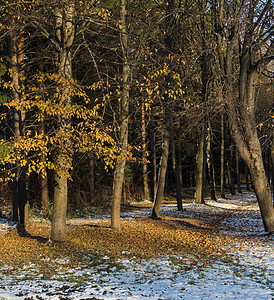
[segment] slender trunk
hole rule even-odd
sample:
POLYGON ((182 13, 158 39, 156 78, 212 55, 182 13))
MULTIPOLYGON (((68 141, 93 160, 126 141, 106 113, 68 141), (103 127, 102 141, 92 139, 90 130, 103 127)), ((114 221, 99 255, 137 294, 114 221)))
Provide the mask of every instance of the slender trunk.
POLYGON ((241 187, 241 183, 240 176, 241 176, 240 171, 239 156, 239 154, 237 150, 236 152, 236 169, 237 181, 237 185, 238 193, 242 193, 241 187))
MULTIPOLYGON (((16 165, 16 171, 15 178, 13 184, 13 220, 19 222, 23 225, 25 225, 28 217, 26 213, 28 212, 27 207, 26 179, 26 173, 25 168, 20 166, 20 162, 17 158, 16 165)), ((18 32, 13 32, 11 35, 11 55, 12 71, 13 93, 13 99, 19 104, 21 100, 21 92, 20 94, 21 85, 19 76, 24 58, 23 50, 24 42, 22 33, 18 32)), ((20 138, 24 135, 24 131, 25 113, 22 111, 20 111, 15 108, 14 115, 14 126, 15 142, 19 145, 20 138)), ((18 153, 18 157, 24 154, 22 153, 18 153)))
POLYGON ((168 159, 169 151, 170 131, 170 127, 169 116, 166 116, 168 114, 166 110, 165 114, 165 121, 166 119, 164 130, 162 149, 162 153, 161 157, 159 174, 158 179, 156 194, 154 200, 154 202, 151 214, 151 218, 155 219, 159 219, 160 217, 160 210, 161 204, 163 197, 165 185, 167 168, 168 159))
POLYGON ((201 135, 199 140, 198 147, 196 163, 196 184, 195 199, 195 203, 203 204, 205 203, 204 198, 204 189, 205 179, 204 174, 205 174, 204 170, 205 166, 205 134, 204 123, 202 126, 201 135))
POLYGON ((233 146, 231 143, 230 148, 230 156, 228 161, 227 162, 227 173, 229 186, 231 195, 235 195, 236 193, 234 184, 233 179, 232 169, 233 163, 233 146))
POLYGON ((121 114, 120 137, 119 145, 120 147, 120 156, 117 160, 115 170, 113 188, 112 206, 111 211, 111 229, 121 230, 120 210, 122 192, 122 188, 124 180, 124 173, 126 161, 128 146, 128 124, 129 102, 130 69, 129 65, 128 56, 128 51, 129 51, 127 42, 128 38, 127 32, 126 17, 126 0, 121 0, 120 2, 121 30, 121 34, 120 36, 122 48, 123 70, 123 82, 121 102, 121 114))
MULTIPOLYGON (((48 180, 47 169, 45 165, 46 163, 46 158, 47 156, 45 152, 42 152, 41 155, 41 163, 44 165, 43 170, 43 174, 41 175, 40 176, 41 192, 42 204, 42 210, 43 216, 47 216, 46 217, 50 215, 50 203, 48 187, 48 180)), ((40 134, 44 134, 45 129, 44 128, 45 126, 43 120, 42 123, 40 125, 40 134)))
MULTIPOLYGON (((41 163, 44 167, 43 168, 42 175, 40 175, 41 196, 42 208, 42 210, 43 216, 48 217, 50 214, 50 203, 48 185, 48 177, 46 164, 46 160, 47 156, 46 152, 42 151, 40 161, 41 159, 41 163)), ((43 116, 43 120, 40 122, 39 127, 39 134, 41 134, 44 138, 45 134, 45 127, 44 114, 43 116)), ((42 82, 39 82, 40 87, 44 102, 45 101, 46 101, 42 82)), ((38 68, 41 73, 43 73, 43 65, 41 61, 38 64, 38 68)), ((39 39, 38 51, 42 53, 42 48, 41 50, 42 45, 42 41, 40 40, 39 39)))
MULTIPOLYGON (((42 210, 43 216, 49 216, 50 212, 50 203, 48 187, 48 181, 47 170, 45 166, 44 168, 44 173, 41 177, 40 181, 41 183, 41 190, 42 206, 42 210)), ((46 155, 43 153, 41 156, 41 162, 44 164, 46 161, 46 155)))
POLYGON ((90 154, 88 158, 89 166, 89 174, 88 178, 89 186, 89 193, 90 191, 89 198, 89 202, 90 204, 94 203, 95 199, 95 181, 94 164, 94 158, 93 154, 90 154))
POLYGON ((147 162, 147 157, 146 150, 147 152, 146 135, 146 131, 145 112, 145 100, 142 96, 141 111, 141 126, 142 146, 142 157, 143 155, 142 163, 143 179, 144 195, 144 199, 148 200, 150 198, 149 195, 148 181, 147 162))
POLYGON ((174 134, 174 129, 171 130, 170 139, 170 146, 173 170, 175 175, 176 194, 177 204, 177 208, 180 212, 181 211, 183 210, 182 201, 181 185, 179 172, 178 163, 176 157, 175 145, 174 134))
POLYGON ((207 149, 207 163, 209 175, 209 181, 210 187, 211 199, 217 201, 218 197, 217 197, 215 180, 214 167, 213 153, 212 144, 212 137, 211 124, 209 120, 208 125, 209 123, 208 128, 207 149))
POLYGON ((221 118, 221 155, 221 171, 220 178, 221 176, 220 180, 221 188, 221 197, 224 198, 225 198, 225 178, 224 165, 225 157, 224 159, 225 151, 225 143, 224 126, 224 114, 222 111, 221 118))
POLYGON ((181 190, 182 192, 183 186, 183 175, 182 160, 182 144, 180 140, 178 150, 178 155, 179 159, 178 160, 179 162, 178 169, 180 181, 181 190))
POLYGON ((154 200, 157 188, 157 168, 155 144, 155 128, 154 117, 152 114, 150 122, 150 155, 151 173, 151 195, 154 200))

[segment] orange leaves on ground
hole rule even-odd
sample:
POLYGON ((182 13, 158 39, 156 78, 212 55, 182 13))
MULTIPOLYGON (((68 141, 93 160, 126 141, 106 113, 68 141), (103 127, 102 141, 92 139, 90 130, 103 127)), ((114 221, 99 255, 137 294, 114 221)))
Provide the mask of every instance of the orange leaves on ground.
POLYGON ((52 259, 57 255, 65 256, 85 252, 91 252, 119 256, 125 253, 130 253, 130 255, 142 258, 151 258, 166 255, 173 255, 190 254, 200 258, 218 254, 220 251, 222 244, 227 243, 226 238, 215 234, 210 230, 192 228, 188 223, 175 220, 166 219, 159 221, 144 218, 133 220, 122 221, 122 231, 112 231, 109 227, 109 221, 96 221, 91 220, 87 223, 76 226, 68 226, 67 235, 67 241, 61 244, 57 244, 45 241, 49 236, 49 226, 45 225, 28 225, 27 232, 31 235, 28 237, 20 237, 15 229, 7 233, 1 233, 2 238, 0 258, 3 261, 5 254, 7 260, 17 259, 17 256, 27 259, 37 259, 41 256, 47 256, 52 259))

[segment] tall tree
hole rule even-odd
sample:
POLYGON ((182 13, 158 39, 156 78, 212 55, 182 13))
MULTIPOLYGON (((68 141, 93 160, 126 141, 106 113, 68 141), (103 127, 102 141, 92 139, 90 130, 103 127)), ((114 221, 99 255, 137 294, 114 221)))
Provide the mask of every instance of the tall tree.
POLYGON ((246 163, 250 171, 261 213, 265 230, 269 232, 274 232, 274 210, 271 195, 271 191, 266 176, 263 162, 261 145, 258 137, 256 119, 257 87, 259 83, 259 78, 266 65, 274 58, 274 44, 271 38, 273 35, 273 25, 271 25, 271 19, 273 22, 272 8, 273 2, 269 0, 265 2, 253 1, 239 1, 226 2, 223 11, 219 11, 219 16, 226 14, 227 18, 222 20, 223 28, 226 26, 227 30, 222 32, 223 40, 226 44, 225 67, 225 102, 227 109, 232 137, 242 158, 246 163), (235 78, 239 84, 237 92, 234 85, 235 78), (235 62, 239 68, 239 72, 235 72, 235 62), (237 57, 233 56, 236 52, 237 57))
POLYGON ((112 205, 111 212, 111 229, 121 230, 120 212, 121 198, 122 194, 122 190, 124 179, 125 166, 127 157, 128 145, 128 135, 129 101, 130 79, 130 68, 129 55, 128 38, 126 16, 126 8, 127 0, 120 0, 120 36, 122 56, 123 69, 122 70, 122 84, 121 107, 120 121, 119 140, 119 146, 120 152, 116 162, 114 178, 113 189, 112 205))

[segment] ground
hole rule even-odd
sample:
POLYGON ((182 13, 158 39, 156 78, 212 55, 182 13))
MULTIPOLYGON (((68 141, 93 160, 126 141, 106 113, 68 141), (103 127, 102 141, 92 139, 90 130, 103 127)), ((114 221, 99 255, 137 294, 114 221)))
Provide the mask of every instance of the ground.
POLYGON ((255 195, 251 193, 244 193, 213 201, 207 200, 205 205, 198 205, 189 202, 184 204, 184 210, 179 212, 173 203, 165 202, 161 210, 161 220, 149 220, 151 202, 143 203, 143 209, 128 209, 122 213, 122 232, 115 232, 110 229, 110 218, 108 214, 68 220, 67 233, 67 243, 55 243, 49 240, 50 223, 40 221, 33 222, 27 226, 25 231, 4 219, 0 222, 0 299, 156 299, 274 299, 274 236, 264 232, 262 223, 255 195))

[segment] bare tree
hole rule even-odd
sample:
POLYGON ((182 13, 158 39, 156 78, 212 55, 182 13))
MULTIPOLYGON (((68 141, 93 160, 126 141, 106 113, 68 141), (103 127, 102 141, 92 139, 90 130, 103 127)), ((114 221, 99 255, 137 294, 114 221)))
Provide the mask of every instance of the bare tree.
POLYGON ((231 1, 219 6, 219 16, 225 16, 222 21, 221 31, 222 41, 226 44, 224 76, 225 81, 225 93, 224 97, 229 119, 231 135, 241 156, 249 168, 260 208, 264 226, 266 231, 270 232, 274 232, 274 210, 271 195, 271 191, 266 176, 263 162, 261 145, 258 137, 255 114, 257 101, 257 88, 259 84, 259 78, 261 73, 269 62, 274 58, 274 44, 271 38, 273 35, 273 16, 271 13, 273 7, 272 0, 265 1, 267 2, 251 1, 231 1), (238 88, 234 86, 236 81, 238 84, 238 88), (226 22, 226 30, 224 25, 226 22))

